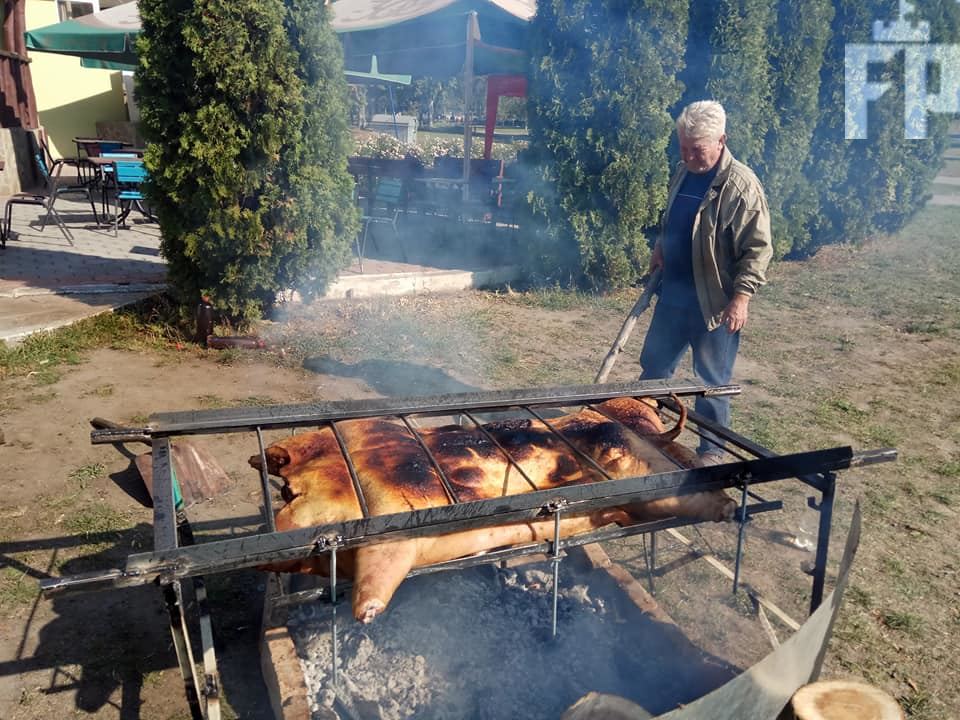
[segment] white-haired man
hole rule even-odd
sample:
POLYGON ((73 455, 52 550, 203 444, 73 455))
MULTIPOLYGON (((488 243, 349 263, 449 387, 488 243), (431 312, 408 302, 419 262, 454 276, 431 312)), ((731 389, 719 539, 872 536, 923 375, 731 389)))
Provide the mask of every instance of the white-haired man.
MULTIPOLYGON (((694 372, 708 385, 729 384, 738 349, 740 333, 747 321, 749 301, 765 280, 765 272, 772 255, 769 211, 762 186, 753 172, 733 157, 726 145, 726 114, 720 102, 700 100, 685 107, 676 121, 681 161, 671 179, 660 235, 652 254, 650 269, 662 268, 661 293, 641 352, 642 380, 671 377, 688 348, 692 349, 694 372)), ((730 424, 729 397, 697 397, 695 411, 722 425, 730 424)), ((717 463, 723 455, 709 435, 701 439, 699 451, 705 464, 717 463)))

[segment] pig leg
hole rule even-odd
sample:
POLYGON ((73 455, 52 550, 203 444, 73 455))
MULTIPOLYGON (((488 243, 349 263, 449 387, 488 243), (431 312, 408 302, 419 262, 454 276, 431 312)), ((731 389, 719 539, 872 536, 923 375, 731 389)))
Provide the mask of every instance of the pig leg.
POLYGON ((714 490, 673 497, 669 497, 630 505, 630 514, 639 520, 647 520, 671 517, 678 517, 709 521, 728 521, 733 519, 737 503, 722 490, 714 490))
POLYGON ((412 539, 365 546, 356 549, 356 563, 352 601, 354 616, 360 622, 369 623, 384 610, 398 587, 413 567, 416 558, 419 539, 412 539))
MULTIPOLYGON (((368 624, 386 608, 396 590, 412 568, 467 556, 498 548, 545 540, 554 537, 554 520, 528 522, 496 526, 361 547, 356 549, 356 569, 353 593, 353 608, 355 619, 368 624)), ((615 508, 590 514, 562 518, 561 523, 561 537, 584 532, 612 523, 629 524, 629 517, 621 510, 615 508)))

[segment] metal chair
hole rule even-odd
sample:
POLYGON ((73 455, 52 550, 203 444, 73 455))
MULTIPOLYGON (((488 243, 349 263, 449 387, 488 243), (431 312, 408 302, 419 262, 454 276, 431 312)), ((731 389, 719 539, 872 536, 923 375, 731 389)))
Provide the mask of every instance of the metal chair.
POLYGON ((146 199, 140 190, 143 182, 147 180, 148 175, 145 165, 141 160, 117 159, 113 164, 113 175, 117 188, 117 211, 114 216, 114 236, 118 236, 118 229, 135 206, 144 217, 150 220, 154 219, 151 213, 145 209, 142 203, 146 199))
MULTIPOLYGON (((375 224, 383 224, 388 225, 392 228, 395 238, 399 239, 397 224, 403 201, 403 182, 400 178, 382 177, 377 180, 374 196, 366 207, 366 212, 361 216, 362 230, 355 240, 358 257, 360 272, 363 272, 363 258, 370 225, 375 224)), ((400 248, 405 261, 406 254, 401 241, 400 248)))
MULTIPOLYGON (((98 166, 98 177, 97 181, 101 190, 101 208, 103 216, 107 218, 108 210, 108 201, 110 190, 117 190, 117 185, 114 175, 114 169, 112 164, 98 166)), ((96 157, 110 160, 123 159, 136 161, 138 157, 137 153, 127 152, 104 152, 96 157)))
POLYGON ((32 205, 44 207, 47 211, 41 224, 40 231, 43 232, 49 219, 53 217, 70 245, 74 245, 72 234, 66 226, 55 207, 55 201, 60 194, 79 193, 85 194, 90 204, 95 220, 99 225, 99 220, 90 189, 87 185, 75 185, 59 186, 59 178, 65 163, 61 161, 55 161, 52 170, 48 167, 43 150, 37 149, 34 154, 35 162, 42 184, 37 190, 21 192, 10 197, 5 204, 3 225, 0 231, 0 247, 5 247, 11 231, 13 205, 32 205))

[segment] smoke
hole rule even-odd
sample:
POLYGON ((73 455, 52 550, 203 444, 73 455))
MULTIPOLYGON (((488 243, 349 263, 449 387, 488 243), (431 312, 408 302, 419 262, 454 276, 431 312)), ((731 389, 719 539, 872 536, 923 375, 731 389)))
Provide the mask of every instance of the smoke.
POLYGON ((372 359, 363 360, 352 364, 338 361, 326 356, 308 357, 302 365, 307 369, 321 374, 362 379, 375 391, 381 395, 389 397, 399 397, 419 395, 435 395, 448 393, 471 392, 482 389, 461 382, 442 369, 398 360, 372 359))

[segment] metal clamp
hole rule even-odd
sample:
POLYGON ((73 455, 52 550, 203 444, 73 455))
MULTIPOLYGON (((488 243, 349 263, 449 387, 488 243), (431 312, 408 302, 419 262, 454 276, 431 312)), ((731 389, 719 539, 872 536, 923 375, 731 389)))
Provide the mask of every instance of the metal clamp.
POLYGON ((542 515, 554 515, 566 509, 569 505, 569 501, 564 497, 559 497, 543 505, 541 512, 542 515))

